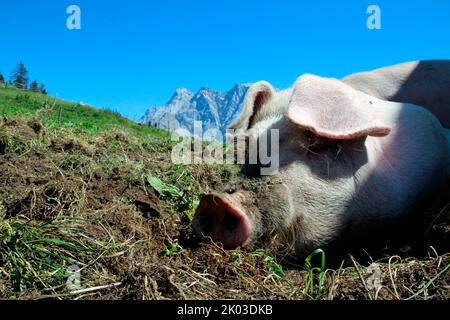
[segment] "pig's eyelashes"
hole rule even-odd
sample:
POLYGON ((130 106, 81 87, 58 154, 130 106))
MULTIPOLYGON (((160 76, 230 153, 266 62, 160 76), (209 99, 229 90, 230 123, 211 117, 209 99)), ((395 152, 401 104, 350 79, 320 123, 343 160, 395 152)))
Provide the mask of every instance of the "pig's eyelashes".
POLYGON ((314 134, 314 133, 308 130, 304 130, 306 131, 303 131, 303 135, 305 139, 312 140, 314 139, 315 141, 317 138, 314 134))
POLYGON ((330 145, 321 143, 320 142, 316 142, 307 146, 307 152, 310 153, 315 154, 319 154, 327 151, 330 149, 330 145))
POLYGON ((313 135, 307 143, 305 147, 308 155, 319 155, 328 152, 335 153, 335 151, 340 151, 341 147, 336 141, 325 139, 320 139, 313 135))
POLYGON ((314 154, 318 154, 324 151, 328 148, 327 144, 320 141, 318 137, 314 135, 315 134, 310 131, 306 131, 308 130, 302 132, 303 140, 303 145, 306 150, 308 155, 314 154))

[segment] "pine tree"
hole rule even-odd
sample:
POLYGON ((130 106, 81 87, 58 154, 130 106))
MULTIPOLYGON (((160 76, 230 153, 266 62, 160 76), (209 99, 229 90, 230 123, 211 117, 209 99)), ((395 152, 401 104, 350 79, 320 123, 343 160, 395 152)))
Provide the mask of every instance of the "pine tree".
POLYGON ((33 92, 38 92, 40 91, 38 85, 37 81, 35 79, 31 84, 30 90, 33 92))
POLYGON ((21 89, 26 90, 28 86, 28 72, 25 66, 22 62, 19 62, 16 67, 13 71, 11 77, 11 81, 13 85, 17 88, 21 89))
POLYGON ((41 83, 39 90, 42 94, 47 95, 47 92, 45 88, 44 84, 41 83))
POLYGON ((0 73, 0 84, 6 83, 5 82, 5 81, 4 77, 2 73, 0 73))

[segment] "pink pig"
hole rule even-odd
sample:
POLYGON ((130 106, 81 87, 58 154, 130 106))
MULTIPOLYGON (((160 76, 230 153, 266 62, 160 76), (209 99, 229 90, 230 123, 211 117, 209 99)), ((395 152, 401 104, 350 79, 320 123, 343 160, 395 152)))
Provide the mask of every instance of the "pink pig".
POLYGON ((202 198, 193 222, 193 230, 200 237, 211 238, 230 248, 256 243, 262 245, 268 242, 294 249, 299 256, 316 248, 339 247, 356 244, 362 246, 369 242, 390 238, 414 219, 413 211, 423 198, 444 185, 449 175, 449 140, 450 112, 450 59, 407 63, 353 75, 340 80, 305 74, 298 79, 292 88, 277 93, 269 83, 263 81, 253 84, 246 95, 243 111, 231 128, 258 140, 261 134, 276 128, 279 134, 279 166, 275 174, 263 175, 260 170, 268 164, 243 164, 240 176, 232 181, 219 193, 211 193, 202 198))

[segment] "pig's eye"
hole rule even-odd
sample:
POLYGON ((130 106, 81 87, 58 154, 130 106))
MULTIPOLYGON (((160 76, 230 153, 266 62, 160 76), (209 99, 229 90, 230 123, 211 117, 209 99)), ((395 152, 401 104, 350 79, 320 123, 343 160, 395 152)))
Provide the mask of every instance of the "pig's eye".
POLYGON ((235 192, 236 190, 234 187, 230 186, 228 188, 227 186, 224 190, 226 193, 231 194, 235 192))
POLYGON ((307 131, 303 131, 303 135, 305 139, 310 140, 317 139, 317 138, 311 131, 305 130, 307 131))
POLYGON ((322 141, 311 132, 309 131, 304 131, 303 133, 303 137, 304 145, 308 152, 309 153, 319 153, 325 151, 327 147, 327 144, 322 142, 322 141))
POLYGON ((308 152, 311 153, 322 153, 328 151, 330 148, 330 144, 322 143, 315 141, 317 142, 308 145, 307 148, 308 152))
POLYGON ((334 152, 334 148, 335 149, 339 147, 336 141, 328 139, 319 138, 309 131, 306 131, 302 134, 304 135, 305 147, 307 150, 308 155, 321 154, 327 152, 334 152))

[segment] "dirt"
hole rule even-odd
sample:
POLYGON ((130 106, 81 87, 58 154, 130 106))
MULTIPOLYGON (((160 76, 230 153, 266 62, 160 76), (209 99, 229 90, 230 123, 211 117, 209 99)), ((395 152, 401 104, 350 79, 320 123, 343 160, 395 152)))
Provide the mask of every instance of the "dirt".
MULTIPOLYGON (((302 264, 296 266, 275 262, 264 251, 246 250, 227 251, 214 243, 197 243, 193 238, 186 221, 148 185, 139 185, 129 179, 129 171, 120 169, 105 170, 100 167, 87 168, 105 155, 104 140, 96 146, 66 135, 49 136, 39 122, 3 119, 0 128, 0 198, 6 211, 6 218, 22 216, 34 222, 57 221, 63 216, 83 218, 81 228, 84 235, 98 241, 126 244, 113 255, 101 255, 89 262, 82 272, 83 286, 90 287, 113 283, 119 285, 77 296, 84 299, 315 299, 402 299, 412 297, 416 299, 449 299, 450 273, 445 268, 450 264, 449 243, 449 212, 450 186, 430 202, 427 213, 435 219, 426 229, 427 244, 432 244, 438 253, 413 257, 401 252, 380 258, 376 264, 381 273, 380 287, 368 288, 366 279, 372 274, 367 272, 368 264, 363 265, 348 256, 340 267, 326 272, 323 287, 318 284, 320 274, 317 270, 307 271, 302 264), (40 140, 43 145, 30 151, 26 148, 29 141, 40 140), (162 249, 178 242, 179 248, 172 255, 162 249), (63 164, 68 154, 76 154, 76 164, 63 164), (15 146, 24 146, 23 150, 11 152, 12 137, 15 146), (313 281, 313 290, 309 289, 309 281, 313 281), (278 265, 284 270, 280 275, 278 265)), ((17 290, 8 278, 1 276, 0 281, 0 298, 38 299, 59 297, 74 298, 54 289, 44 288, 38 284, 32 287, 17 290)), ((197 166, 194 170, 197 180, 206 190, 215 188, 227 180, 226 175, 221 182, 210 167, 197 166)), ((142 151, 138 154, 129 154, 129 159, 152 158, 152 151, 142 151)), ((129 143, 126 135, 121 133, 111 136, 120 143, 129 143)), ((164 168, 163 160, 150 169, 158 171, 164 168)))

